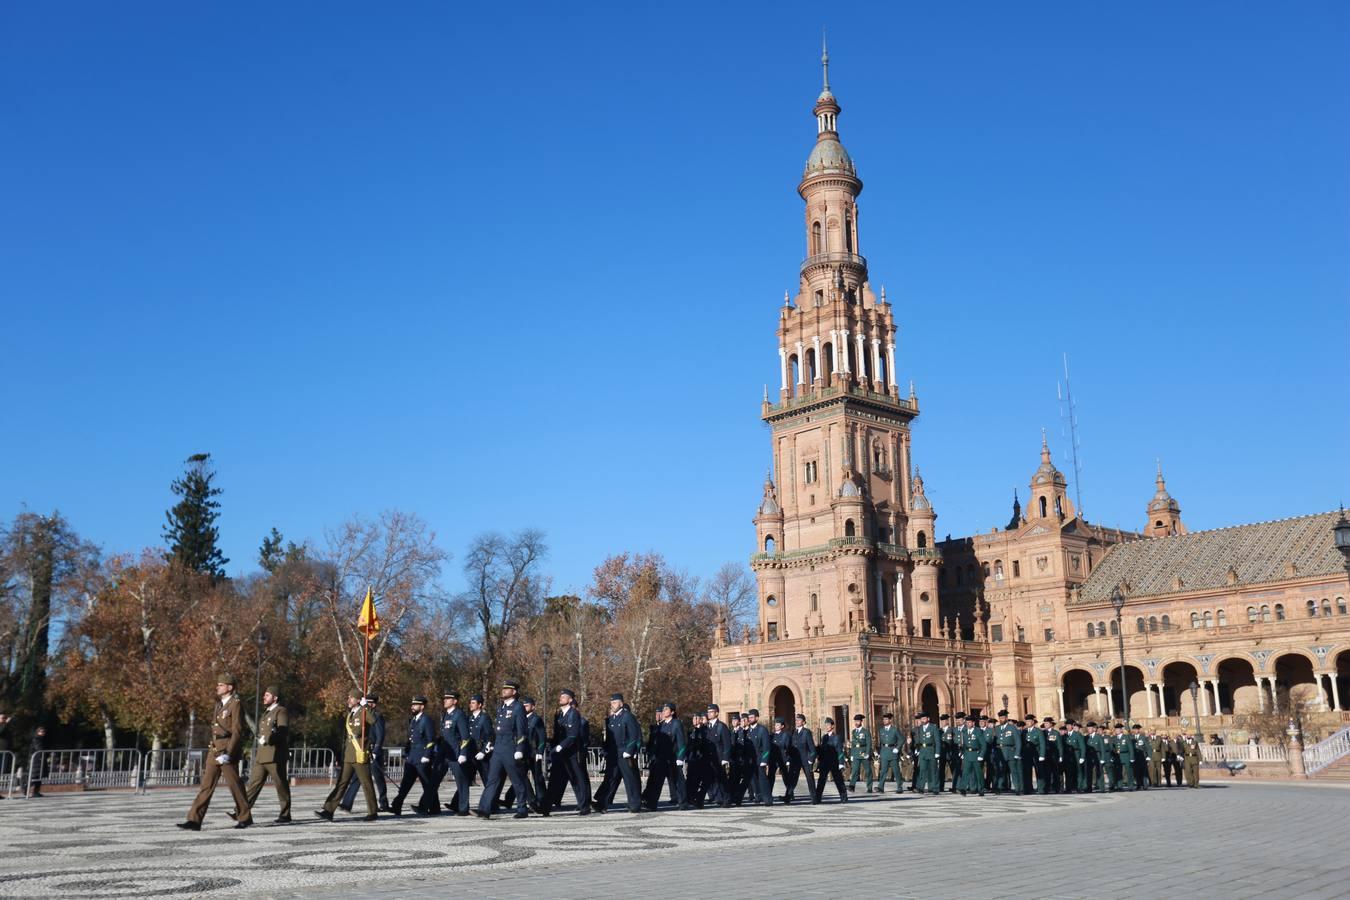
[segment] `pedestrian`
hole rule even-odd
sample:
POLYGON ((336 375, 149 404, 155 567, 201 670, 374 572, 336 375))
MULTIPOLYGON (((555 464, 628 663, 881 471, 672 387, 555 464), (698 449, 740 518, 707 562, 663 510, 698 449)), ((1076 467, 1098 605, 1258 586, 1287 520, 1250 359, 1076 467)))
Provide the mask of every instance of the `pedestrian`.
POLYGON ((28 796, 30 798, 39 798, 43 796, 41 791, 46 763, 44 755, 45 745, 45 740, 47 733, 45 726, 39 724, 35 729, 29 746, 30 759, 34 760, 30 774, 28 796))
POLYGON ((189 810, 186 821, 177 824, 179 828, 199 832, 217 782, 223 778, 240 814, 235 829, 249 828, 252 824, 251 812, 239 774, 238 767, 241 756, 244 726, 240 700, 235 692, 235 679, 233 675, 223 674, 217 676, 216 692, 217 696, 212 723, 212 737, 203 774, 201 787, 189 810))
POLYGON ((586 770, 587 722, 575 705, 575 694, 570 688, 559 691, 558 708, 553 719, 553 730, 551 740, 553 757, 546 790, 540 799, 540 812, 547 816, 551 808, 560 805, 565 785, 570 785, 576 802, 576 814, 583 816, 591 813, 593 801, 589 776, 586 770))
MULTIPOLYGON (((291 822, 291 799, 288 770, 289 756, 289 724, 288 711, 280 703, 278 687, 268 685, 263 691, 262 700, 265 709, 258 724, 255 747, 245 795, 250 811, 256 802, 267 779, 271 779, 275 788, 280 809, 274 824, 286 824, 291 822)), ((238 819, 239 809, 229 814, 232 819, 238 819)))
POLYGON ((404 762, 403 775, 390 809, 394 816, 401 816, 404 801, 414 784, 421 783, 421 796, 414 810, 423 816, 439 814, 436 785, 437 750, 438 736, 435 723, 425 712, 428 699, 420 694, 411 698, 407 741, 404 745, 404 762))
POLYGON ((378 818, 375 792, 370 771, 371 756, 367 738, 373 723, 373 718, 366 708, 365 698, 356 691, 350 691, 347 700, 348 710, 344 718, 345 741, 343 747, 342 767, 337 783, 328 796, 322 808, 314 812, 316 816, 331 821, 353 778, 357 779, 364 794, 367 810, 364 821, 373 821, 378 818))
POLYGON ((482 796, 474 814, 488 820, 507 781, 515 788, 515 818, 528 818, 526 803, 529 792, 525 779, 525 751, 528 738, 526 716, 522 704, 517 701, 519 682, 508 680, 501 685, 499 703, 494 720, 490 762, 482 796))

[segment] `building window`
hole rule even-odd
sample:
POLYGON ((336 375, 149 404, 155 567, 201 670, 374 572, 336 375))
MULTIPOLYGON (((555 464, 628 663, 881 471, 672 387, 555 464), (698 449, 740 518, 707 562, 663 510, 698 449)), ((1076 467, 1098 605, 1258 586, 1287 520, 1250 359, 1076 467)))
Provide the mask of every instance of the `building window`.
POLYGON ((1102 637, 1106 635, 1106 628, 1104 623, 1099 621, 1097 624, 1097 636, 1102 637))
POLYGON ((1214 627, 1214 614, 1210 611, 1206 611, 1204 614, 1204 628, 1209 629, 1214 627))
POLYGON ((1276 621, 1284 621, 1286 618, 1285 609, 1283 604, 1276 604, 1274 608, 1276 621))
POLYGON ((853 520, 849 519, 845 523, 844 533, 846 537, 851 537, 855 536, 855 526, 853 520))
POLYGON ((1025 630, 1023 626, 1019 625, 1017 628, 1017 642, 1026 642, 1025 630))
POLYGON ((1307 612, 1309 617, 1316 617, 1317 613, 1317 606, 1315 600, 1309 600, 1306 604, 1307 612))
POLYGON ((1198 630, 1201 626, 1201 621, 1199 613, 1193 612, 1191 615, 1191 627, 1198 630))
POLYGON ((1054 640, 1054 632, 1052 628, 1045 628, 1044 631, 1044 639, 1046 642, 1050 642, 1054 640))
POLYGON ((991 638, 993 642, 1003 642, 1003 630, 1001 624, 995 624, 991 626, 991 638))
POLYGON ((1336 601, 1338 613, 1341 615, 1347 615, 1347 603, 1344 597, 1337 597, 1336 601))
POLYGON ((1095 635, 1095 627, 1093 623, 1090 622, 1086 624, 1086 638, 1093 638, 1095 635))
POLYGON ((1270 605, 1262 605, 1260 612, 1260 618, 1262 622, 1272 622, 1272 615, 1270 605))
POLYGON ((1217 613, 1217 625, 1224 628, 1227 624, 1226 619, 1226 610, 1220 609, 1217 613))
POLYGON ((1322 614, 1329 618, 1332 614, 1332 609, 1330 599, 1324 599, 1322 602, 1322 614))
POLYGON ((776 622, 769 622, 767 628, 768 641, 776 641, 778 638, 778 626, 776 622))
POLYGON ((818 612, 818 598, 817 594, 813 593, 810 596, 810 612, 818 612))
POLYGON ((771 534, 765 537, 764 548, 764 552, 771 554, 775 553, 775 539, 771 534))
POLYGON ((1014 559, 1013 564, 1013 570, 1012 570, 1014 578, 1020 577, 1020 561, 1014 559))
POLYGON ((1047 499, 1043 496, 1039 498, 1039 513, 1041 518, 1045 518, 1047 515, 1047 499))
POLYGON ((981 569, 983 576, 987 579, 990 575, 990 568, 988 563, 981 563, 981 569))
POLYGON ((1255 605, 1247 608, 1248 619, 1249 623, 1256 623, 1258 620, 1258 611, 1255 605))
POLYGON ((1004 569, 1001 560, 996 560, 994 566, 994 577, 998 580, 1002 580, 1004 577, 1004 569))
POLYGON ((1148 622, 1148 630, 1151 632, 1158 632, 1158 620, 1156 616, 1150 616, 1148 622))
POLYGON ((932 637, 932 620, 928 618, 924 618, 921 622, 921 635, 926 638, 932 637))
POLYGON ((820 221, 815 221, 812 227, 812 246, 811 253, 814 255, 823 252, 822 247, 822 229, 820 221))
POLYGON ((918 531, 916 538, 916 544, 919 549, 923 549, 927 547, 927 537, 924 531, 918 531))
POLYGON ((805 463, 805 470, 804 479, 807 484, 816 483, 818 476, 818 464, 814 461, 805 463))
POLYGON ((1161 627, 1163 631, 1169 631, 1171 626, 1170 619, 1169 615, 1163 615, 1161 618, 1161 627))

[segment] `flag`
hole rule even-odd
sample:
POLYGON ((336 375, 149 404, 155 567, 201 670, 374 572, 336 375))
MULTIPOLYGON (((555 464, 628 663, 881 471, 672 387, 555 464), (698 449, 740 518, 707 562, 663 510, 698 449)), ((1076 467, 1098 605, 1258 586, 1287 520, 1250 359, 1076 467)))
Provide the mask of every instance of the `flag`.
POLYGON ((368 587, 367 593, 363 602, 358 619, 357 629, 368 638, 380 631, 380 625, 374 605, 372 589, 368 587))

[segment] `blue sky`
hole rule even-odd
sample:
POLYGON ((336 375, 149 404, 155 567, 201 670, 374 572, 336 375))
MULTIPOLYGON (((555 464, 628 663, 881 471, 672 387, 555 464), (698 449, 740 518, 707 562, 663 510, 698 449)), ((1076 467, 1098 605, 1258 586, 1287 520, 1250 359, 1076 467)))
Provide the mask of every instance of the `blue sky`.
POLYGON ((211 451, 224 489, 223 540, 231 571, 252 568, 261 536, 275 524, 290 538, 316 538, 347 515, 397 507, 421 513, 453 554, 451 586, 470 535, 533 525, 549 532, 556 589, 580 590, 607 553, 654 549, 696 575, 747 556, 769 442, 757 412, 763 385, 776 379, 776 309, 795 280, 804 245, 797 181, 814 138, 820 27, 828 24, 841 133, 863 177, 860 245, 901 322, 897 374, 916 382, 922 407, 914 444, 943 535, 1006 523, 1012 490, 1030 480, 1044 426, 1066 471, 1056 394, 1062 352, 1069 352, 1079 407, 1087 516, 1107 524, 1140 527, 1158 456, 1192 529, 1313 513, 1350 498, 1345 350, 1350 328, 1350 8, 1343 4, 836 4, 738 5, 193 4, 8 4, 0 15, 0 288, 8 434, 0 447, 0 512, 59 509, 109 552, 157 544, 173 478, 189 453, 211 451))

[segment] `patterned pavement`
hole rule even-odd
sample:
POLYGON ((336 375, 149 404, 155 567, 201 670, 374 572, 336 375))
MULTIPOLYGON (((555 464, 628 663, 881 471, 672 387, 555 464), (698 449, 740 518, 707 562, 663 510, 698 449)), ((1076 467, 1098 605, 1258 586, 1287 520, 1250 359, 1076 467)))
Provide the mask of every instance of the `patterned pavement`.
MULTIPOLYGON (((176 830, 190 801, 187 790, 162 790, 145 795, 92 793, 0 802, 0 896, 90 898, 201 895, 422 897, 467 891, 490 897, 632 896, 638 885, 665 884, 660 896, 760 897, 775 888, 797 897, 859 890, 866 896, 1078 896, 1141 886, 1202 896, 1278 896, 1346 896, 1350 865, 1339 845, 1350 794, 1334 788, 1249 784, 1122 795, 999 797, 861 795, 850 803, 633 815, 622 812, 579 819, 565 810, 548 819, 385 818, 370 824, 350 816, 329 824, 312 816, 326 790, 310 786, 295 790, 294 824, 229 831, 229 794, 219 790, 202 833, 176 830)), ((257 809, 261 821, 275 814, 275 795, 265 791, 257 809)))

